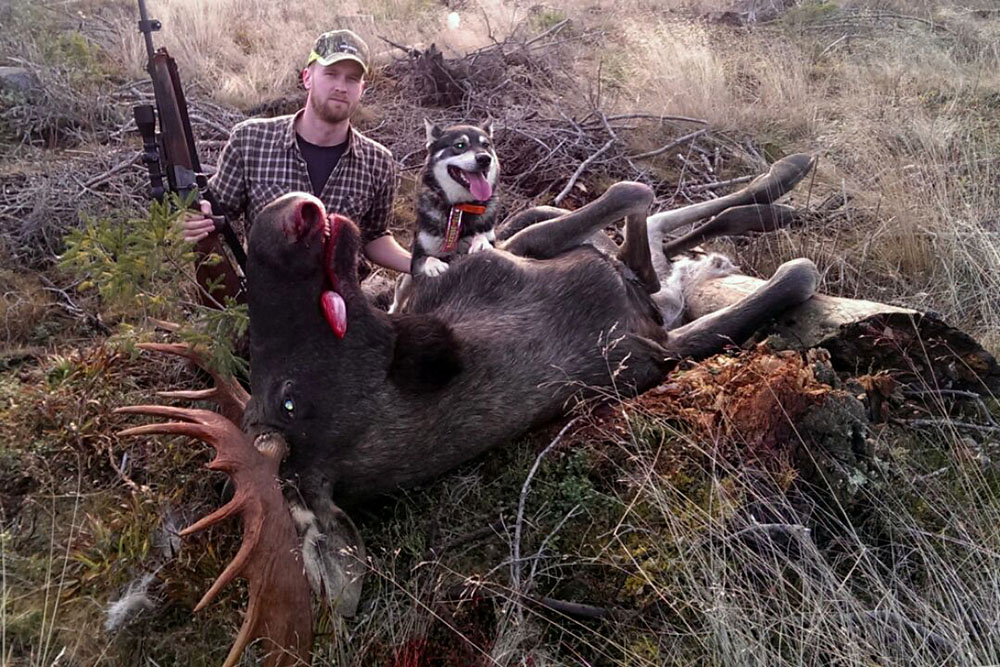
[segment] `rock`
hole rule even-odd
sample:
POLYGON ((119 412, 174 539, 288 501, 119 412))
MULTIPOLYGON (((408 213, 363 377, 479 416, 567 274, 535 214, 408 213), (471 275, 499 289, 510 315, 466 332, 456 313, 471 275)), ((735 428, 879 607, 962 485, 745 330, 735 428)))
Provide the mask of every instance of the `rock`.
POLYGON ((0 91, 14 91, 22 93, 28 93, 39 85, 38 80, 32 72, 27 69, 22 67, 0 66, 0 91))

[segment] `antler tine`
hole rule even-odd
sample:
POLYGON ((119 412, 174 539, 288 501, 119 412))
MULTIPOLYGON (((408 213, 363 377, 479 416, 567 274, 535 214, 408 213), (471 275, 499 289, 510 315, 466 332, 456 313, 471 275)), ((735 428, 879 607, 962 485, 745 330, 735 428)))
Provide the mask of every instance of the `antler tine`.
POLYGON ((211 375, 215 384, 213 388, 196 392, 160 392, 159 395, 170 398, 181 398, 195 400, 215 400, 219 405, 223 415, 235 423, 240 423, 245 409, 250 397, 249 393, 232 377, 223 377, 209 367, 203 354, 188 344, 176 343, 139 343, 139 348, 183 357, 191 361, 211 375))
POLYGON ((120 431, 120 435, 167 434, 189 435, 213 445, 217 455, 207 467, 227 472, 237 486, 234 497, 225 505, 180 532, 188 536, 237 513, 243 522, 243 541, 237 554, 205 594, 194 610, 200 611, 238 574, 249 580, 250 599, 244 621, 224 664, 229 667, 237 664, 244 649, 254 639, 263 638, 273 646, 264 664, 274 667, 308 664, 312 640, 311 598, 297 533, 280 486, 278 469, 288 447, 277 434, 264 434, 252 441, 237 425, 222 415, 206 410, 166 406, 143 405, 118 408, 117 413, 142 414, 179 420, 144 425, 120 431))
POLYGON ((155 395, 165 398, 177 398, 195 401, 200 400, 212 400, 218 396, 218 389, 214 388, 199 390, 181 390, 159 391, 155 395))

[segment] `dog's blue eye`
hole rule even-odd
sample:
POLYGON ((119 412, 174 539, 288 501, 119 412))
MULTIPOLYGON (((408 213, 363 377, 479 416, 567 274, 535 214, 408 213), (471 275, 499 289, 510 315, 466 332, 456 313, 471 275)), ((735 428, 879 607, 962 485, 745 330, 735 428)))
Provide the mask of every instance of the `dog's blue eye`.
POLYGON ((294 411, 294 402, 290 399, 286 399, 283 403, 282 407, 290 416, 294 411))
POLYGON ((466 146, 465 142, 459 142, 455 144, 455 148, 459 150, 464 150, 466 146))

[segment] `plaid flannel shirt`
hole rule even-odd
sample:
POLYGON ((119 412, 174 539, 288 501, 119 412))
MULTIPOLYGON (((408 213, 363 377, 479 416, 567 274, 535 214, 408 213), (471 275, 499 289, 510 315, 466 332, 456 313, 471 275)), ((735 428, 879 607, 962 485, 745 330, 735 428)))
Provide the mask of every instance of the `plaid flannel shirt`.
MULTIPOLYGON (((228 217, 234 220, 245 213, 247 233, 256 217, 266 205, 281 195, 294 191, 313 192, 307 167, 297 145, 294 124, 298 114, 265 119, 249 119, 236 125, 221 155, 216 173, 209 179, 209 187, 214 192, 228 217)), ((351 127, 349 134, 349 144, 325 185, 320 197, 328 213, 339 213, 352 219, 360 227, 363 245, 388 233, 388 221, 395 189, 396 175, 395 163, 389 150, 379 143, 362 135, 351 127)))

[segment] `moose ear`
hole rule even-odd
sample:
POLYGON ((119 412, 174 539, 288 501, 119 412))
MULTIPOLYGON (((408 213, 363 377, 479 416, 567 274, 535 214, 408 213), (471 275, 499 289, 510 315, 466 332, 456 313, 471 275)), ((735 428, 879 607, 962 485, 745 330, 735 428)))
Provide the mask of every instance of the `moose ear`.
POLYGON ((424 117, 426 136, 426 144, 428 147, 435 141, 442 136, 442 129, 424 117))
POLYGON ((458 343, 449 327, 435 318, 403 316, 395 320, 396 336, 394 355, 388 373, 389 379, 402 389, 417 391, 431 391, 442 388, 463 370, 458 354, 458 343))
POLYGON ((492 140, 493 136, 493 121, 492 117, 488 117, 480 126, 480 127, 492 140))

